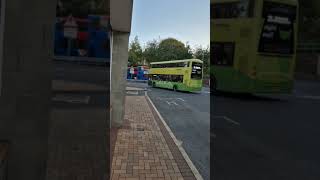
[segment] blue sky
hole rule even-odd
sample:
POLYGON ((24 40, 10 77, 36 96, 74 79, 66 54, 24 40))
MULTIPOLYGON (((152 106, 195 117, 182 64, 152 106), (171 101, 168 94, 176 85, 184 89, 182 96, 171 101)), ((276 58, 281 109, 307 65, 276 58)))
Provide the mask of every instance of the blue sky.
POLYGON ((210 0, 134 0, 131 35, 130 42, 137 35, 142 46, 145 46, 146 42, 154 39, 172 37, 177 39, 185 43, 188 41, 192 48, 200 45, 203 46, 208 46, 210 41, 210 0))

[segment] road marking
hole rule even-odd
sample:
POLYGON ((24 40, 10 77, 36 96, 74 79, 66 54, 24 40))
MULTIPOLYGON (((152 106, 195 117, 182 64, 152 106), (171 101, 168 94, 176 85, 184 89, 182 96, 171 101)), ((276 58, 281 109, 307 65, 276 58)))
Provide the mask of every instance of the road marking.
POLYGON ((236 125, 240 126, 240 123, 236 121, 235 121, 230 118, 226 116, 212 116, 215 118, 220 118, 225 120, 236 125))
POLYGON ((165 102, 169 105, 173 104, 177 106, 179 105, 174 101, 168 102, 170 101, 167 101, 165 102))
POLYGON ((182 146, 183 142, 184 141, 178 140, 176 141, 178 141, 178 145, 181 146, 182 146))
POLYGON ((136 95, 138 95, 138 91, 133 91, 129 90, 128 92, 127 90, 127 94, 136 95))
POLYGON ((207 91, 203 91, 201 92, 209 94, 211 92, 207 91))
POLYGON ((147 94, 147 92, 145 92, 146 97, 149 101, 152 106, 156 112, 161 121, 169 133, 169 134, 178 148, 189 166, 197 180, 203 180, 202 176, 201 175, 191 160, 186 152, 182 146, 183 145, 179 145, 179 142, 163 118, 160 113, 155 106, 152 101, 147 94))
POLYGON ((185 100, 181 98, 177 98, 177 99, 182 101, 185 102, 185 100))

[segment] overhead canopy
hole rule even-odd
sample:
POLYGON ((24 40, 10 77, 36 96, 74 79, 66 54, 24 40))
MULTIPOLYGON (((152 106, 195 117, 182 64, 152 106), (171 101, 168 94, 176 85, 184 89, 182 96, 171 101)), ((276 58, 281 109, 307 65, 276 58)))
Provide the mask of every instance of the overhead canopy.
POLYGON ((110 17, 112 29, 115 31, 125 32, 129 32, 131 31, 132 13, 133 4, 133 0, 110 0, 110 17))

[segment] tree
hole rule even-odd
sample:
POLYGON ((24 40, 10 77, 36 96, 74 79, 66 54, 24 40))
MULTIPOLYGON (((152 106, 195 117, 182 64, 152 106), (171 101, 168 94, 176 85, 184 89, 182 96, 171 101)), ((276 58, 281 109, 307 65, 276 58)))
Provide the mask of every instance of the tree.
POLYGON ((142 63, 143 61, 143 51, 140 44, 137 35, 131 43, 130 42, 129 51, 129 59, 128 57, 129 64, 133 65, 137 65, 142 63))
POLYGON ((191 49, 189 45, 187 43, 186 45, 180 41, 177 40, 173 38, 168 38, 160 41, 154 40, 147 42, 147 44, 144 52, 144 56, 147 62, 151 62, 164 61, 174 60, 189 59, 193 57, 191 49))
POLYGON ((157 40, 153 40, 148 42, 147 43, 147 44, 143 54, 147 62, 155 62, 160 61, 159 54, 159 50, 158 52, 159 46, 159 42, 157 40))
POLYGON ((209 77, 209 73, 210 59, 210 52, 209 47, 204 48, 200 46, 195 49, 193 54, 194 58, 199 59, 203 61, 203 65, 204 77, 209 77))
POLYGON ((159 44, 158 50, 159 52, 159 57, 161 60, 162 61, 177 60, 184 59, 188 59, 192 58, 192 54, 188 45, 186 47, 185 44, 173 38, 169 38, 162 40, 159 44))

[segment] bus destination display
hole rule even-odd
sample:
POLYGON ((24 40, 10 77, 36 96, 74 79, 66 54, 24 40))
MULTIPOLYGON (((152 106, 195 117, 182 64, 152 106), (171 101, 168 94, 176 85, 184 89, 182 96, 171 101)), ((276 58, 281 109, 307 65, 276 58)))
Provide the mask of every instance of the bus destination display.
POLYGON ((290 54, 293 54, 294 48, 294 24, 296 16, 296 9, 294 6, 279 4, 280 3, 265 2, 262 16, 265 18, 265 21, 262 28, 262 32, 260 37, 259 48, 259 52, 264 53, 290 54))

